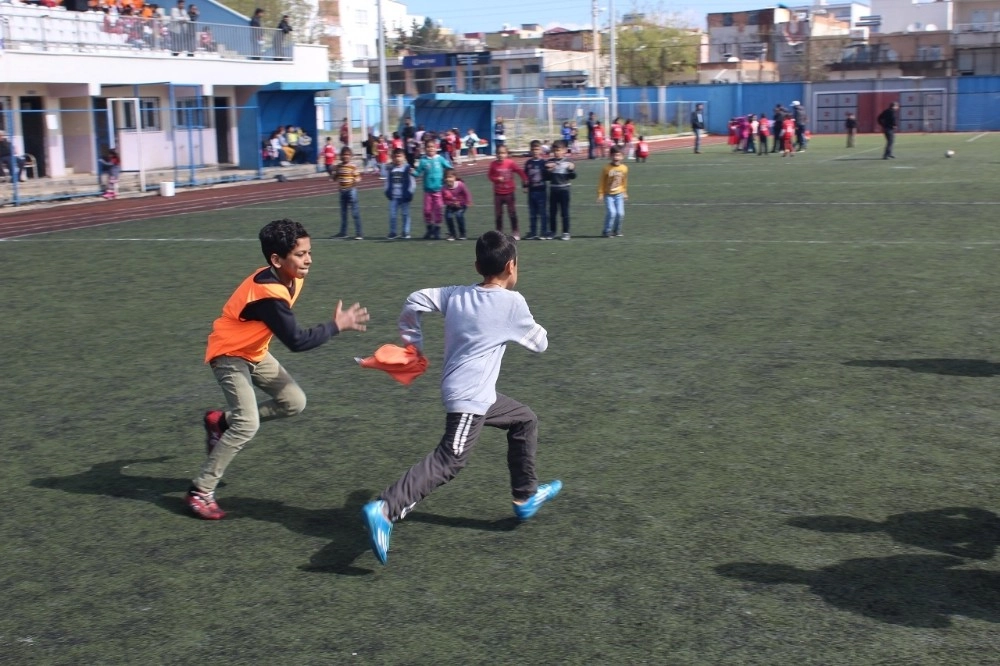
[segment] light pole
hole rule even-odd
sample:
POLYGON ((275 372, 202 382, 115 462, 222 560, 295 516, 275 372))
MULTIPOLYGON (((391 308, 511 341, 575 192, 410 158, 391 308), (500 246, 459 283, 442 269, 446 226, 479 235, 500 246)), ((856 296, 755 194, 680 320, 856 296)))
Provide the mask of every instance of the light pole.
POLYGON ((379 135, 388 135, 388 97, 387 86, 388 86, 387 75, 385 32, 382 11, 382 0, 377 0, 377 25, 378 34, 377 43, 378 47, 379 81, 380 123, 381 130, 379 135))
POLYGON ((610 27, 610 75, 611 97, 610 102, 612 119, 617 118, 618 114, 617 75, 616 34, 616 13, 614 0, 610 0, 609 5, 610 27))

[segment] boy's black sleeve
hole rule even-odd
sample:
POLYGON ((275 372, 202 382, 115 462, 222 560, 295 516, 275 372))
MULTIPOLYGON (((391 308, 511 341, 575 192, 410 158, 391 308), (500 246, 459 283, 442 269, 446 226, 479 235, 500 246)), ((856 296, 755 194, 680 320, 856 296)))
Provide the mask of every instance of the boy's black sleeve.
POLYGON ((264 322, 279 340, 292 352, 302 352, 318 347, 340 331, 332 321, 330 321, 305 329, 299 327, 291 307, 283 300, 270 298, 256 301, 247 305, 241 313, 243 319, 264 322))

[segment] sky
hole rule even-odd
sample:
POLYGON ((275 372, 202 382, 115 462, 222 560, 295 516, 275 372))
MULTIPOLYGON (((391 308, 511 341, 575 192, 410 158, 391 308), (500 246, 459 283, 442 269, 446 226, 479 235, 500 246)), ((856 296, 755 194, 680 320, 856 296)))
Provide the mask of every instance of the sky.
MULTIPOLYGON (((490 32, 500 30, 505 23, 514 26, 529 23, 539 23, 546 29, 558 26, 570 29, 591 28, 591 0, 500 0, 496 1, 454 0, 399 0, 407 6, 408 14, 426 16, 440 21, 457 32, 490 32)), ((704 27, 706 13, 751 10, 774 6, 776 2, 745 0, 668 0, 648 2, 629 0, 614 0, 616 13, 620 15, 633 10, 677 14, 682 20, 695 27, 704 27)), ((607 11, 609 0, 598 0, 598 6, 607 11)), ((605 12, 603 21, 607 21, 605 12)))

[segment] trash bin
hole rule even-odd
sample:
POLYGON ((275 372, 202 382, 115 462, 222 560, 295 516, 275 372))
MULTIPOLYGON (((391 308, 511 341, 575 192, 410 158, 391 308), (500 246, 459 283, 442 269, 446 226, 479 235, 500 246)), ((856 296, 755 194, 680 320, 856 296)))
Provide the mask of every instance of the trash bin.
POLYGON ((172 181, 165 181, 160 183, 160 196, 165 197, 171 197, 175 196, 175 183, 172 181))

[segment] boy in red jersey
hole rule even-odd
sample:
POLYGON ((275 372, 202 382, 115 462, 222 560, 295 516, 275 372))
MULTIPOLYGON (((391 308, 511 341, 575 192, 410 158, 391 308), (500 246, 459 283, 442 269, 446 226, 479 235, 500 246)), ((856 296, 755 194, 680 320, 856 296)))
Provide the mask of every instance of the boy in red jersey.
POLYGON ((646 162, 649 154, 649 143, 644 138, 644 136, 639 136, 636 148, 635 158, 637 162, 646 162))
POLYGON ((527 187, 528 182, 526 174, 522 168, 508 156, 508 148, 504 145, 497 147, 496 158, 489 167, 488 176, 494 187, 495 226, 497 231, 503 231, 503 210, 506 206, 511 226, 512 234, 516 240, 520 240, 518 221, 515 204, 515 174, 520 177, 523 186, 527 187))
POLYGON ((793 116, 789 115, 782 120, 782 146, 783 148, 782 157, 789 156, 794 156, 793 147, 793 143, 795 139, 796 124, 793 116))
POLYGON ((255 435, 261 422, 296 415, 305 408, 305 394, 292 377, 269 352, 269 343, 275 335, 293 352, 305 351, 323 344, 331 337, 345 330, 365 331, 369 317, 367 309, 356 303, 344 310, 339 300, 331 320, 307 329, 300 328, 292 311, 312 262, 310 237, 301 224, 285 219, 268 223, 259 233, 260 247, 269 265, 255 271, 240 284, 226 303, 209 336, 205 360, 210 366, 226 398, 227 409, 206 412, 204 419, 208 455, 187 493, 186 504, 196 516, 209 520, 220 520, 226 515, 214 499, 214 491, 232 459, 255 435), (258 403, 254 386, 269 395, 268 400, 258 403))

